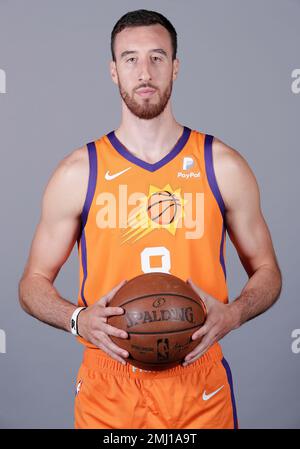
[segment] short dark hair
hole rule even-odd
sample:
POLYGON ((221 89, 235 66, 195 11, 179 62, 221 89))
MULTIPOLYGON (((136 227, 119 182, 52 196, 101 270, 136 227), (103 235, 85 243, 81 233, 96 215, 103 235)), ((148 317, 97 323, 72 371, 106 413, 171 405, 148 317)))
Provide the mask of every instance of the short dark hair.
POLYGON ((177 34, 175 28, 167 18, 161 14, 157 12, 143 9, 128 12, 119 19, 115 25, 111 33, 111 52, 113 61, 117 61, 116 60, 114 49, 114 44, 116 35, 124 29, 130 27, 147 26, 157 24, 159 24, 166 28, 169 33, 171 38, 172 50, 172 57, 173 61, 176 57, 177 51, 177 34))

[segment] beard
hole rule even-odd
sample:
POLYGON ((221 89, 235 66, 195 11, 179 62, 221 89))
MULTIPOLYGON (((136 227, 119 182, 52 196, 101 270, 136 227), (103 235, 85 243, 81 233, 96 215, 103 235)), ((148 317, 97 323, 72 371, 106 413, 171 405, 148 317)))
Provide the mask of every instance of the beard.
POLYGON ((134 98, 135 90, 131 96, 122 86, 121 82, 118 83, 119 90, 121 97, 130 111, 138 118, 148 120, 153 119, 160 115, 164 110, 171 96, 173 84, 172 77, 168 85, 162 93, 154 86, 153 87, 150 83, 139 86, 140 89, 141 87, 145 88, 147 87, 156 89, 156 95, 157 93, 159 98, 157 102, 158 103, 154 103, 152 97, 148 98, 142 98, 141 96, 142 103, 137 102, 134 98))

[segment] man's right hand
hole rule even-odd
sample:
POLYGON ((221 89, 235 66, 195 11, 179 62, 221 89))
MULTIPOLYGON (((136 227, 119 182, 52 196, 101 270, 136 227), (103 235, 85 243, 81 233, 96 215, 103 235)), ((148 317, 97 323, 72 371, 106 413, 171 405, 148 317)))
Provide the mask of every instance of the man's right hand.
POLYGON ((78 315, 78 332, 82 337, 102 350, 114 359, 125 365, 126 361, 121 357, 127 357, 129 356, 128 352, 122 349, 115 344, 114 344, 109 335, 122 338, 128 338, 128 334, 122 330, 107 324, 107 317, 114 315, 119 315, 124 314, 124 310, 120 307, 108 307, 109 303, 115 294, 127 281, 125 280, 120 283, 93 305, 88 307, 78 315))

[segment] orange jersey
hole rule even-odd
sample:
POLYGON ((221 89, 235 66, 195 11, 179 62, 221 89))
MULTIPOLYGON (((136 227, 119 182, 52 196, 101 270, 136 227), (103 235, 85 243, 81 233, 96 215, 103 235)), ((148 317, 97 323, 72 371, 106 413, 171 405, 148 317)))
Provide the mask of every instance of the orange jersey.
MULTIPOLYGON (((170 273, 184 280, 190 278, 205 291, 224 303, 228 302, 225 262, 225 223, 224 218, 225 208, 217 183, 213 167, 212 148, 213 137, 191 129, 185 126, 182 134, 173 148, 164 158, 152 165, 138 158, 126 149, 118 139, 113 131, 93 142, 87 144, 90 166, 88 189, 82 214, 81 232, 78 241, 79 267, 79 282, 78 305, 89 307, 124 279, 128 280, 140 274, 155 271, 170 273)), ((79 336, 81 342, 90 347, 96 347, 79 336)))

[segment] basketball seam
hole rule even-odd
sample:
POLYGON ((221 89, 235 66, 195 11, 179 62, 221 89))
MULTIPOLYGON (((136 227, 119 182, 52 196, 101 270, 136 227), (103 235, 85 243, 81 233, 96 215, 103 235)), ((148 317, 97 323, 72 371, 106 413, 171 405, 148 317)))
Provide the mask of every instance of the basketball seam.
POLYGON ((200 324, 187 328, 186 328, 179 330, 169 331, 151 332, 133 332, 127 331, 127 334, 130 335, 158 335, 156 334, 162 335, 166 334, 179 333, 191 330, 203 326, 200 324))
MULTIPOLYGON (((157 219, 163 215, 168 209, 172 207, 176 207, 177 209, 177 205, 176 204, 172 204, 170 205, 166 205, 166 208, 160 212, 157 216, 154 217, 150 217, 152 221, 156 220, 157 219)), ((168 224, 172 223, 176 215, 176 210, 175 213, 174 212, 172 218, 168 224)))

